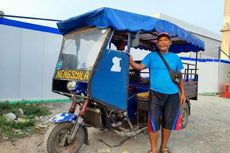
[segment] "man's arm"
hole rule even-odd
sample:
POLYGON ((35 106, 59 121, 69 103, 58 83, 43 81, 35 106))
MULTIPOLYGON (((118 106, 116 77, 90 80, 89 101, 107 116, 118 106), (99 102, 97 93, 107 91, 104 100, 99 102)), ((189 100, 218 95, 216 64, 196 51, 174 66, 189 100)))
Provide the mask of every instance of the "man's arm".
POLYGON ((184 87, 184 80, 182 79, 178 85, 180 92, 180 103, 181 105, 185 103, 186 99, 184 87))
POLYGON ((129 54, 129 61, 131 66, 136 70, 141 70, 145 69, 145 65, 143 64, 141 64, 134 62, 132 55, 129 54))

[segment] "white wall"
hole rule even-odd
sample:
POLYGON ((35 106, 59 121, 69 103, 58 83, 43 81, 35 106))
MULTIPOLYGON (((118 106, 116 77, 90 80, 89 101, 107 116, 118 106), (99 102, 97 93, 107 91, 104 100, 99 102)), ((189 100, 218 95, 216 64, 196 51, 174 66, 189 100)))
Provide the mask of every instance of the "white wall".
POLYGON ((21 43, 20 38, 21 40, 22 31, 18 30, 19 29, 4 26, 0 25, 0 34, 1 32, 0 39, 0 70, 1 74, 0 85, 0 99, 4 98, 8 99, 9 98, 15 97, 16 99, 20 93, 20 89, 19 91, 20 85, 20 68, 19 70, 20 65, 21 43))
POLYGON ((198 93, 210 92, 214 92, 217 93, 218 91, 218 67, 219 63, 213 62, 198 62, 198 74, 199 78, 198 87, 198 93))
POLYGON ((218 82, 218 86, 219 92, 222 92, 220 93, 224 92, 226 84, 230 85, 230 79, 228 77, 228 72, 230 72, 230 64, 222 63, 220 63, 219 66, 219 75, 218 75, 219 77, 218 82))
MULTIPOLYGON (((230 79, 228 79, 227 75, 230 70, 230 61, 224 61, 222 60, 218 62, 219 61, 205 61, 205 58, 201 60, 203 61, 198 61, 198 71, 197 71, 199 79, 198 84, 198 93, 220 93, 224 92, 226 83, 227 84, 230 85, 230 79)), ((195 62, 190 60, 183 60, 183 62, 193 64, 195 64, 195 62)))
POLYGON ((61 46, 62 36, 58 34, 26 29, 10 26, 0 24, 0 55, 0 70, 1 74, 0 85, 0 100, 21 100, 23 99, 28 100, 32 99, 35 100, 63 98, 65 98, 51 92, 52 78, 54 71, 59 52, 61 46))

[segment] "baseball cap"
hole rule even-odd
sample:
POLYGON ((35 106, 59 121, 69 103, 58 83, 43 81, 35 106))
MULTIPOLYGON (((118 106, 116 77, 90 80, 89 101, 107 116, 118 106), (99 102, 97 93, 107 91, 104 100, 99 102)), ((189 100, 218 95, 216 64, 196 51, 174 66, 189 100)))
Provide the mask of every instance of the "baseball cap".
POLYGON ((165 32, 161 32, 157 37, 157 41, 158 40, 163 36, 165 36, 169 38, 170 40, 171 38, 169 34, 165 32))

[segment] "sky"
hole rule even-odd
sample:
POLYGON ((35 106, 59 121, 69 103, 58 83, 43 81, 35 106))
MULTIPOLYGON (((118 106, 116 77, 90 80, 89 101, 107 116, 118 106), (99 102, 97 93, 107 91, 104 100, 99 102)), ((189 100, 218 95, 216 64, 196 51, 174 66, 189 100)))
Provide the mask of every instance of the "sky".
MULTIPOLYGON (((224 6, 224 0, 0 0, 0 10, 3 11, 7 15, 27 16, 30 17, 46 18, 62 20, 85 13, 92 10, 102 7, 109 7, 127 11, 147 15, 152 15, 155 13, 162 13, 175 18, 188 22, 206 29, 219 34, 223 26, 224 6)), ((56 24, 53 22, 44 22, 32 20, 22 20, 28 22, 49 26, 56 27, 56 24)))

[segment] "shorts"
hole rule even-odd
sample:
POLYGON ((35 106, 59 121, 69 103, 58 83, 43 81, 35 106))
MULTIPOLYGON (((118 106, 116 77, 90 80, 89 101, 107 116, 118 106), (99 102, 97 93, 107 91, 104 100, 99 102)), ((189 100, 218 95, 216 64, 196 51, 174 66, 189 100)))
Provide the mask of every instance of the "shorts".
POLYGON ((160 128, 160 123, 162 123, 162 128, 168 129, 171 130, 178 130, 182 129, 182 116, 180 112, 180 104, 179 93, 173 94, 166 94, 160 93, 156 91, 150 90, 150 96, 149 94, 150 104, 150 109, 148 113, 148 131, 150 132, 154 132, 159 130, 160 128))

